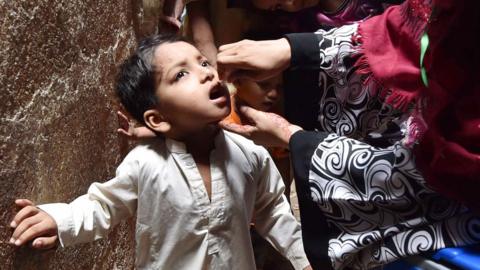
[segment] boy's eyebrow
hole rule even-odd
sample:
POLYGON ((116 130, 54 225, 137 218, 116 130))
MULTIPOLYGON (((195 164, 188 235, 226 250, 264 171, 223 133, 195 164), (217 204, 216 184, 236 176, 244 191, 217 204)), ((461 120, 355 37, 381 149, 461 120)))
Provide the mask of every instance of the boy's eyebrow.
MULTIPOLYGON (((180 60, 171 65, 165 69, 165 68, 162 70, 160 71, 164 71, 163 73, 161 72, 160 75, 165 74, 166 77, 168 77, 170 72, 176 68, 178 67, 185 66, 187 65, 188 61, 186 60, 180 60)), ((200 54, 196 57, 198 60, 202 59, 206 59, 206 57, 200 54)), ((158 83, 160 82, 160 78, 163 76, 159 76, 158 83)))
POLYGON ((186 60, 183 60, 176 62, 172 65, 168 67, 165 71, 165 75, 168 76, 171 71, 180 66, 185 66, 187 62, 186 60))

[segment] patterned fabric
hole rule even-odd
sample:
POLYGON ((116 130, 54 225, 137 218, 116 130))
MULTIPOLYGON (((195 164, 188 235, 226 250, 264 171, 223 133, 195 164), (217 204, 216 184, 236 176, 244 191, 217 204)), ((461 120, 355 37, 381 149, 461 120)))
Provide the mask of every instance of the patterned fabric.
MULTIPOLYGON (((302 221, 304 216, 315 215, 319 219, 325 219, 329 225, 328 253, 334 269, 370 269, 403 257, 436 250, 444 247, 469 245, 480 242, 479 218, 474 216, 464 207, 439 195, 428 188, 422 176, 416 169, 411 150, 404 145, 405 134, 409 133, 410 116, 394 109, 384 102, 386 97, 378 95, 384 90, 373 80, 365 80, 365 76, 357 73, 354 63, 358 56, 358 47, 352 43, 352 37, 356 35, 358 26, 354 24, 326 31, 321 30, 314 34, 318 43, 315 61, 319 66, 312 71, 317 73, 316 84, 305 88, 286 87, 287 102, 293 96, 293 102, 285 108, 287 112, 297 111, 293 123, 311 125, 318 131, 313 133, 331 133, 328 137, 296 136, 290 140, 290 149, 294 165, 297 187, 305 183, 310 192, 298 200, 312 200, 322 213, 301 211, 302 221), (298 106, 308 113, 315 111, 314 115, 298 114, 298 106), (309 152, 304 150, 306 142, 316 150, 309 152)), ((288 36, 292 47, 292 58, 297 45, 293 36, 288 36)), ((302 227, 304 235, 315 228, 302 227)), ((312 48, 303 44, 301 48, 312 48)), ((307 256, 311 252, 306 248, 307 256)))
MULTIPOLYGON (((374 90, 364 91, 370 88, 381 88, 372 81, 365 84, 363 78, 354 72, 353 61, 358 53, 358 49, 352 42, 352 36, 356 33, 358 25, 354 24, 329 31, 320 31, 316 33, 321 35, 320 43, 320 72, 318 86, 320 90, 321 98, 319 102, 318 121, 318 129, 362 140, 364 138, 377 138, 386 137, 379 134, 389 130, 388 124, 400 116, 399 112, 393 111, 391 107, 379 101, 379 99, 371 94, 379 92, 374 90)), ((402 135, 398 133, 395 139, 399 139, 402 135)))
POLYGON ((448 200, 427 188, 423 179, 416 169, 409 149, 403 148, 399 143, 387 148, 376 148, 358 141, 332 134, 319 144, 311 160, 309 179, 312 198, 323 212, 331 226, 338 230, 338 235, 329 241, 329 254, 335 269, 342 269, 348 266, 354 269, 366 269, 390 262, 402 257, 435 250, 449 246, 462 246, 480 242, 480 231, 477 227, 480 223, 480 219, 475 217, 459 204, 448 200))

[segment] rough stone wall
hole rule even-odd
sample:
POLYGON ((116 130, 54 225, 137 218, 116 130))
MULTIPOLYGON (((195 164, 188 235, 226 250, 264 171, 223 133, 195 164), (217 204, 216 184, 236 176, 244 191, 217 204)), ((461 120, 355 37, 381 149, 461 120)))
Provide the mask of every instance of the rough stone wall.
POLYGON ((0 269, 133 269, 134 249, 133 219, 124 222, 109 234, 108 238, 94 243, 50 251, 36 251, 29 248, 16 248, 7 244, 12 232, 8 225, 17 210, 13 203, 15 198, 28 198, 36 203, 67 202, 84 193, 91 182, 108 180, 114 175, 115 169, 129 148, 126 140, 115 133, 118 126, 115 112, 118 108, 113 89, 116 68, 135 46, 138 38, 150 30, 142 29, 143 4, 150 1, 82 0, 16 0, 0 1, 0 194, 0 269))

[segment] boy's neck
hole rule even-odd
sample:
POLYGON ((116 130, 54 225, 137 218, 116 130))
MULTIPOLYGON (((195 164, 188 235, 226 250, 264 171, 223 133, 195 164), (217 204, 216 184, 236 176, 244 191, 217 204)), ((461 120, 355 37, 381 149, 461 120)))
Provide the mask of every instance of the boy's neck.
POLYGON ((211 151, 214 147, 214 141, 216 136, 220 130, 217 124, 212 124, 214 125, 209 125, 204 129, 194 132, 188 134, 180 140, 185 143, 187 150, 192 156, 197 157, 203 157, 208 158, 211 151))

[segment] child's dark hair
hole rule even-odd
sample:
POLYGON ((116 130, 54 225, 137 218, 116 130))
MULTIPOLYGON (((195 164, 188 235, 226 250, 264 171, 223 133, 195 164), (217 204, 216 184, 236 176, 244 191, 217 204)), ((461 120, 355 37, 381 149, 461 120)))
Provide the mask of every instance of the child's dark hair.
POLYGON ((134 54, 124 61, 120 68, 116 82, 116 92, 122 104, 132 117, 141 123, 145 124, 143 117, 145 111, 156 107, 158 103, 155 93, 155 68, 153 64, 154 51, 159 46, 166 43, 172 43, 180 41, 187 41, 178 35, 170 34, 160 34, 148 37, 142 40, 134 54))

